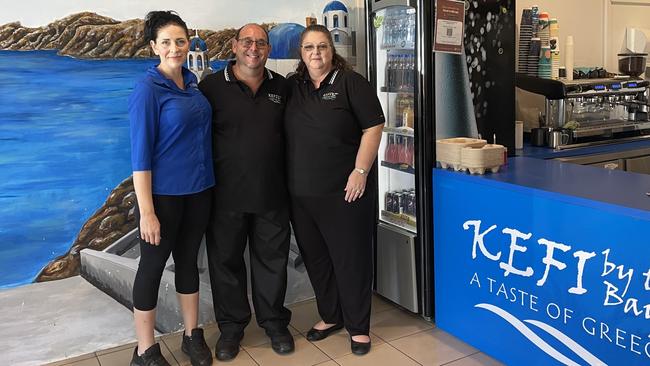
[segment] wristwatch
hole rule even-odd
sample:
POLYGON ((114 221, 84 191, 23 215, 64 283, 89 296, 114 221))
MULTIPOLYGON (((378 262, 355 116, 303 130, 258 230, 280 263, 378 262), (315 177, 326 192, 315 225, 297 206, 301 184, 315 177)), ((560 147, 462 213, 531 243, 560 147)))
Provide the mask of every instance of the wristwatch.
POLYGON ((361 168, 355 168, 354 170, 358 173, 362 175, 366 175, 367 173, 367 171, 365 169, 361 168))

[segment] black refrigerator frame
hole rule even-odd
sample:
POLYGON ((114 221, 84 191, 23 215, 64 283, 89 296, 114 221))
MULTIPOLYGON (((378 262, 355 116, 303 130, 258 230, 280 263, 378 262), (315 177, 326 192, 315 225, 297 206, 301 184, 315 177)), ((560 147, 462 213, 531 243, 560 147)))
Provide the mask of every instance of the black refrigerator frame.
MULTIPOLYGON (((416 8, 415 57, 416 62, 415 105, 414 151, 415 159, 416 221, 415 257, 419 314, 427 320, 433 320, 435 312, 433 256, 433 212, 432 169, 435 165, 435 123, 434 56, 432 46, 434 5, 432 0, 366 0, 366 59, 368 79, 373 86, 377 88, 377 64, 375 55, 376 35, 373 28, 373 7, 382 6, 404 5, 416 8)), ((375 259, 375 291, 377 276, 375 259)), ((376 222, 380 222, 378 214, 376 222)))

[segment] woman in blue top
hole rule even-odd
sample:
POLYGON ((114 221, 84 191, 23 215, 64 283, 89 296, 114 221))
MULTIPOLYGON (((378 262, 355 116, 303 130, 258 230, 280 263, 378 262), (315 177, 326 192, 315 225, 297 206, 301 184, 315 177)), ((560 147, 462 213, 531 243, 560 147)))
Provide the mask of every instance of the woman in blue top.
POLYGON ((175 285, 181 307, 185 328, 181 349, 190 356, 192 365, 210 365, 212 361, 211 353, 204 339, 202 329, 198 328, 198 292, 199 284, 197 258, 200 243, 207 226, 211 200, 211 188, 214 184, 211 151, 211 107, 198 89, 196 77, 183 66, 189 50, 188 28, 176 12, 156 11, 148 14, 145 20, 145 36, 154 52, 160 59, 160 64, 149 69, 143 79, 138 81, 129 100, 133 178, 137 201, 135 212, 139 224, 141 257, 133 288, 133 307, 138 345, 134 351, 131 365, 169 365, 160 352, 160 347, 154 340, 155 310, 161 278, 169 255, 173 255, 175 266, 175 285))

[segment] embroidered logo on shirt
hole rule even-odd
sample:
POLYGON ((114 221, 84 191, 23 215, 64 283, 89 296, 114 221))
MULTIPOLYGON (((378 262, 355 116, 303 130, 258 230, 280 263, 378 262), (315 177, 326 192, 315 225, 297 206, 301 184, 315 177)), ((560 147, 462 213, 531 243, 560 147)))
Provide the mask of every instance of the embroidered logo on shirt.
POLYGON ((335 92, 330 92, 323 94, 322 99, 323 100, 331 101, 336 100, 339 93, 335 92))
POLYGON ((272 102, 278 104, 282 104, 282 96, 276 94, 270 93, 268 93, 268 99, 272 102))
POLYGON ((189 87, 194 89, 198 89, 198 87, 197 83, 192 82, 192 83, 189 84, 189 87))

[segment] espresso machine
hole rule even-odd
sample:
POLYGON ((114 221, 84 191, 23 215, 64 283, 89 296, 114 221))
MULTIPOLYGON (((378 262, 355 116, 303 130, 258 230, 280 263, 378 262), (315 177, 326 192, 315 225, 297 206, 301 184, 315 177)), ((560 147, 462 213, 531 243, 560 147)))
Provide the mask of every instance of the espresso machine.
POLYGON ((642 77, 646 69, 647 52, 650 47, 648 35, 650 31, 628 27, 619 57, 619 75, 611 75, 600 69, 600 74, 589 73, 582 78, 571 80, 566 78, 554 79, 546 79, 517 74, 516 87, 545 97, 544 114, 539 127, 545 129, 547 134, 546 144, 554 148, 561 149, 636 139, 650 138, 650 121, 649 117, 650 99, 650 82, 642 77))
POLYGON ((609 142, 613 139, 624 139, 643 138, 650 133, 649 105, 650 89, 650 81, 628 76, 618 76, 613 78, 566 80, 541 79, 517 74, 517 87, 530 92, 545 96, 545 114, 540 123, 540 127, 548 129, 549 133, 561 130, 562 134, 567 136, 560 141, 554 142, 552 147, 561 149, 609 142))

